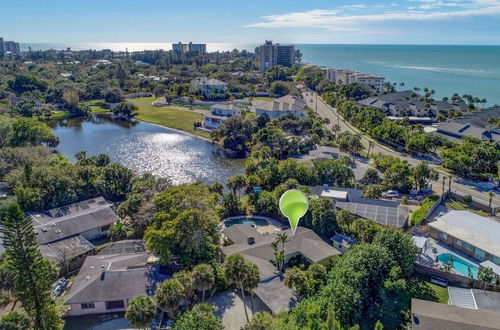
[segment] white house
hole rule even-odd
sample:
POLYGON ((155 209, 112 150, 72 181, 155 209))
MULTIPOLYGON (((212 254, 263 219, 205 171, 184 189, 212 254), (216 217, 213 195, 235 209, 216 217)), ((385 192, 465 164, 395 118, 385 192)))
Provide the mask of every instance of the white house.
POLYGON ((286 115, 293 115, 297 117, 305 117, 307 112, 306 107, 305 101, 298 97, 290 95, 287 95, 272 101, 260 103, 254 106, 253 109, 257 116, 262 115, 266 115, 271 118, 275 118, 286 115))
POLYGON ((226 83, 217 79, 210 79, 206 77, 197 77, 191 81, 189 90, 191 93, 195 93, 199 92, 201 94, 206 98, 221 98, 225 97, 228 92, 228 88, 226 83))
POLYGON ((211 113, 206 115, 204 121, 204 127, 208 129, 216 129, 220 127, 229 117, 236 116, 241 116, 241 110, 239 107, 232 104, 216 104, 211 107, 211 113))

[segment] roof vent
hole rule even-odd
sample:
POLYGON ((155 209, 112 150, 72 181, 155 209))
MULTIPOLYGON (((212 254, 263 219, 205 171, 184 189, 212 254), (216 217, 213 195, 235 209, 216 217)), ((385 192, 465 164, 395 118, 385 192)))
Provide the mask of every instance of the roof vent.
POLYGON ((62 231, 58 229, 56 230, 55 231, 56 234, 60 234, 61 232, 62 231))
POLYGON ((42 227, 41 230, 43 232, 47 232, 47 228, 46 227, 42 227))
POLYGON ((250 245, 255 244, 255 237, 251 236, 247 238, 247 243, 250 245))

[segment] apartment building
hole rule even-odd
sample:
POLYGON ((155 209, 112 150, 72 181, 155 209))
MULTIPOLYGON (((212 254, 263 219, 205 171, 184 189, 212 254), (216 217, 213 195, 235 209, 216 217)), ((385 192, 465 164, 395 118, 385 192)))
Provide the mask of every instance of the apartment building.
POLYGON ((285 45, 275 44, 271 41, 266 40, 264 44, 259 47, 260 69, 261 73, 265 72, 273 66, 280 65, 290 67, 295 63, 295 58, 296 54, 295 50, 295 46, 291 45, 285 45))
POLYGON ((359 83, 377 91, 378 92, 384 92, 385 77, 378 76, 365 73, 362 73, 350 70, 340 70, 329 68, 325 68, 326 79, 327 78, 335 84, 346 84, 359 83))
POLYGON ((195 53, 199 55, 203 55, 206 54, 206 44, 194 44, 190 42, 186 44, 184 43, 179 42, 176 44, 172 44, 172 49, 174 52, 183 53, 195 53))
POLYGON ((19 43, 12 41, 4 41, 4 40, 1 36, 0 39, 0 54, 6 53, 8 52, 12 54, 19 54, 20 52, 20 50, 19 43))

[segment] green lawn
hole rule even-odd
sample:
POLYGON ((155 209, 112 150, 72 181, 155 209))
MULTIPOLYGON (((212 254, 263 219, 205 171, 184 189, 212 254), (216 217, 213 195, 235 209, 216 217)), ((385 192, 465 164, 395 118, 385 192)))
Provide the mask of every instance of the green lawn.
POLYGON ((486 212, 482 210, 473 207, 467 204, 454 200, 448 200, 445 204, 449 209, 460 210, 465 210, 470 211, 482 216, 487 217, 490 215, 486 212))
MULTIPOLYGON (((90 106, 91 110, 91 113, 98 113, 107 112, 110 110, 103 107, 103 101, 101 100, 94 100, 92 101, 84 102, 81 104, 86 104, 90 106)), ((67 118, 71 117, 71 114, 67 111, 58 111, 54 113, 51 116, 52 119, 58 119, 67 118)))
POLYGON ((437 298, 438 296, 438 302, 440 303, 447 304, 448 302, 448 289, 434 284, 432 283, 426 283, 435 291, 437 298))
POLYGON ((250 100, 250 98, 254 99, 252 100, 265 101, 265 102, 275 100, 275 98, 271 97, 248 97, 244 99, 246 100, 250 100))
POLYGON ((139 110, 136 118, 142 121, 148 122, 184 131, 200 136, 208 138, 210 136, 208 132, 198 131, 193 128, 195 122, 202 122, 204 119, 203 115, 189 110, 182 110, 156 107, 150 104, 156 99, 153 97, 148 97, 144 98, 136 98, 131 101, 138 106, 139 110))
POLYGON ((416 225, 421 223, 424 220, 427 213, 432 207, 439 198, 440 197, 436 195, 432 195, 423 200, 421 207, 412 214, 411 221, 412 225, 416 225))

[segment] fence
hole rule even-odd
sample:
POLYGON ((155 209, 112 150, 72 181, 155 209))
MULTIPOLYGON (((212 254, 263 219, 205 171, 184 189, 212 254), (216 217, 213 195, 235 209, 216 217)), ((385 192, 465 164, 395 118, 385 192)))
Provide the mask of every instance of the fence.
POLYGON ((436 200, 434 204, 427 212, 425 216, 425 221, 429 221, 430 219, 430 217, 439 205, 441 204, 443 200, 443 196, 440 196, 439 199, 436 200))
POLYGON ((439 276, 444 278, 448 280, 448 282, 454 286, 465 288, 472 288, 491 291, 500 292, 500 286, 482 281, 477 279, 472 279, 468 277, 452 273, 447 272, 434 268, 423 265, 419 263, 415 263, 414 269, 416 273, 423 275, 427 277, 435 276, 439 276))
MULTIPOLYGON (((451 198, 464 203, 471 205, 471 206, 479 209, 485 211, 485 212, 490 213, 491 210, 488 204, 481 203, 480 201, 474 200, 474 197, 472 197, 472 201, 467 203, 464 199, 465 194, 460 193, 456 191, 451 191, 450 190, 449 195, 451 198)), ((496 209, 497 208, 493 208, 493 215, 495 215, 496 209)))

